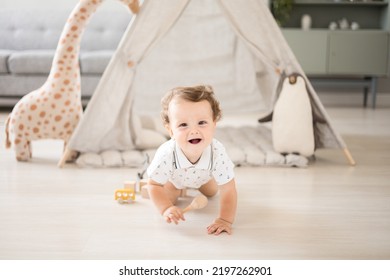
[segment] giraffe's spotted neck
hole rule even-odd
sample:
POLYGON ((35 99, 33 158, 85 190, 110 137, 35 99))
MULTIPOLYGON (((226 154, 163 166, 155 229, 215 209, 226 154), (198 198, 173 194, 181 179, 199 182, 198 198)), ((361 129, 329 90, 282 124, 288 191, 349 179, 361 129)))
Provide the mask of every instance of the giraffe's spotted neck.
POLYGON ((103 0, 80 0, 69 16, 62 32, 53 62, 50 74, 53 78, 59 78, 73 80, 78 79, 80 75, 79 70, 79 54, 81 38, 87 24, 90 18, 94 13, 98 7, 102 4, 103 0))

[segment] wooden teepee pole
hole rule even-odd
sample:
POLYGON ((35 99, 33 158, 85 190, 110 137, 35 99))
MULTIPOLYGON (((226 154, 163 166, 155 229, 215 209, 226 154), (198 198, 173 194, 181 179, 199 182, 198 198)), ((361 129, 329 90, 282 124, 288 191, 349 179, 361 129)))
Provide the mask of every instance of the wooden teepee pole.
POLYGON ((344 154, 348 161, 351 166, 355 166, 356 164, 356 163, 351 154, 348 148, 344 148, 343 150, 344 154))

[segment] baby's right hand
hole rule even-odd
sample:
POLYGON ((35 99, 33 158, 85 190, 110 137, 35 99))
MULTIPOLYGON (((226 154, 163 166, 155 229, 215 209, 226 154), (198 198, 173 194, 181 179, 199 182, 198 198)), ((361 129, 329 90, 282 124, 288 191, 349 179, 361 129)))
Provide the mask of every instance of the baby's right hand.
POLYGON ((180 220, 185 221, 185 220, 182 209, 176 206, 171 206, 164 211, 163 216, 165 219, 167 223, 169 223, 173 222, 176 224, 178 224, 180 220))

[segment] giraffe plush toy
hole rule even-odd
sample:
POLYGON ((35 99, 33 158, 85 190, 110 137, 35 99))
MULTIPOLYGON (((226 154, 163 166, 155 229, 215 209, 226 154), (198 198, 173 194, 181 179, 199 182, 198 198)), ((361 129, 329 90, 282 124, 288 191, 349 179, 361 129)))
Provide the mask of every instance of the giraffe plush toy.
MULTIPOLYGON (((71 13, 63 29, 56 51, 49 76, 45 83, 38 89, 26 94, 15 106, 6 121, 6 148, 14 147, 17 161, 28 161, 32 156, 31 145, 31 141, 42 139, 63 139, 65 147, 80 119, 82 114, 79 60, 79 54, 81 37, 90 18, 101 4, 104 0, 80 0, 71 13)), ((121 0, 119 1, 128 6, 133 13, 137 13, 139 9, 139 4, 138 0, 121 0)))

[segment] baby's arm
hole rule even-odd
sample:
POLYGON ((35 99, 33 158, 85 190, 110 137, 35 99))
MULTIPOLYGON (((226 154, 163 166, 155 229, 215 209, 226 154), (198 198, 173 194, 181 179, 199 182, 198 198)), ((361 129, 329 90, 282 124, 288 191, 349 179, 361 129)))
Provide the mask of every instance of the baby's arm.
POLYGON ((224 185, 220 186, 220 211, 219 216, 207 229, 209 234, 213 234, 218 235, 223 232, 228 232, 226 233, 231 234, 231 226, 233 223, 235 218, 237 205, 237 194, 235 186, 235 180, 233 179, 224 185))
POLYGON ((185 220, 181 208, 174 206, 173 202, 169 198, 166 191, 162 185, 150 179, 149 178, 148 185, 148 190, 150 198, 157 208, 158 210, 163 216, 168 223, 175 222, 173 223, 178 224, 179 220, 185 220))

